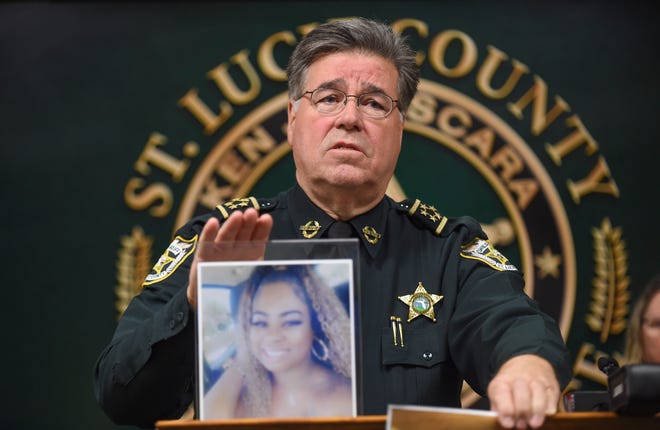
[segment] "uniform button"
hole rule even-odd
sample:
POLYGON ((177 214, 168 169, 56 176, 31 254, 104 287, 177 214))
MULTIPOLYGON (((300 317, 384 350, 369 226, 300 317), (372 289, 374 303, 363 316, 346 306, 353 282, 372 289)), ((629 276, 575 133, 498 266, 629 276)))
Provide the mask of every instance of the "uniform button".
POLYGON ((422 354, 423 359, 427 360, 428 361, 432 359, 433 355, 432 353, 427 351, 422 354))
POLYGON ((177 321, 182 321, 184 316, 183 312, 177 312, 175 316, 177 321))
POLYGON ((174 328, 176 324, 174 320, 170 320, 169 322, 169 326, 171 329, 175 329, 174 328))

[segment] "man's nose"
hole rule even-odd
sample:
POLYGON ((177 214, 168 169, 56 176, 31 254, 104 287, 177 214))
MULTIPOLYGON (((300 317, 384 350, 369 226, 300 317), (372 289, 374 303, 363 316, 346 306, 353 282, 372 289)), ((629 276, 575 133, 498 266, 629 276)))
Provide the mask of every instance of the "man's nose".
POLYGON ((358 96, 348 95, 344 103, 344 109, 339 113, 338 120, 339 124, 347 125, 352 127, 356 126, 354 125, 361 120, 361 113, 359 109, 358 96), (352 98, 354 103, 351 103, 351 99, 352 98))

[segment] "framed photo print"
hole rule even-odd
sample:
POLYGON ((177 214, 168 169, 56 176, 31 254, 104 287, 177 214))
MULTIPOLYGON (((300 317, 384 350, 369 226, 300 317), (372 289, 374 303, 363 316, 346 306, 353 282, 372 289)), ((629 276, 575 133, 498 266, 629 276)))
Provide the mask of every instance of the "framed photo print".
POLYGON ((267 417, 357 416, 353 287, 353 259, 328 259, 323 260, 276 260, 245 262, 205 262, 198 265, 197 359, 198 381, 198 413, 201 420, 267 417))

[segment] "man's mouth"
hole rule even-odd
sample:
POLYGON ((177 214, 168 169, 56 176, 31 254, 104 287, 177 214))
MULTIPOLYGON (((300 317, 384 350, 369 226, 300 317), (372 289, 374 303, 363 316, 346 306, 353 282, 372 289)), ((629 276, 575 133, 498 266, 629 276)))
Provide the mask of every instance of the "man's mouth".
POLYGON ((343 143, 338 143, 334 145, 331 149, 336 150, 346 150, 361 151, 359 147, 356 145, 348 143, 345 143, 341 142, 343 143))

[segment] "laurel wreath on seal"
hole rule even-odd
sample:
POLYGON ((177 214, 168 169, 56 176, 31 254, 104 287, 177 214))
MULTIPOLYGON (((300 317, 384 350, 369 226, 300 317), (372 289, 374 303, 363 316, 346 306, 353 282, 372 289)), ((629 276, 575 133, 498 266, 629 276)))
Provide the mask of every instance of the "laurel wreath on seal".
POLYGON ((613 228, 609 218, 604 218, 599 228, 593 228, 592 233, 594 244, 595 276, 593 280, 592 301, 589 307, 590 311, 585 318, 587 325, 595 332, 600 332, 600 341, 604 344, 610 334, 621 334, 626 328, 629 309, 630 294, 628 290, 630 282, 627 274, 628 270, 628 258, 620 227, 613 228))
POLYGON ((132 230, 130 235, 125 235, 120 238, 120 242, 121 246, 118 252, 118 258, 116 266, 117 272, 117 285, 115 289, 117 300, 115 306, 117 313, 117 320, 123 314, 131 299, 141 290, 143 281, 149 273, 151 268, 151 263, 153 239, 145 234, 141 227, 135 226, 132 230))

